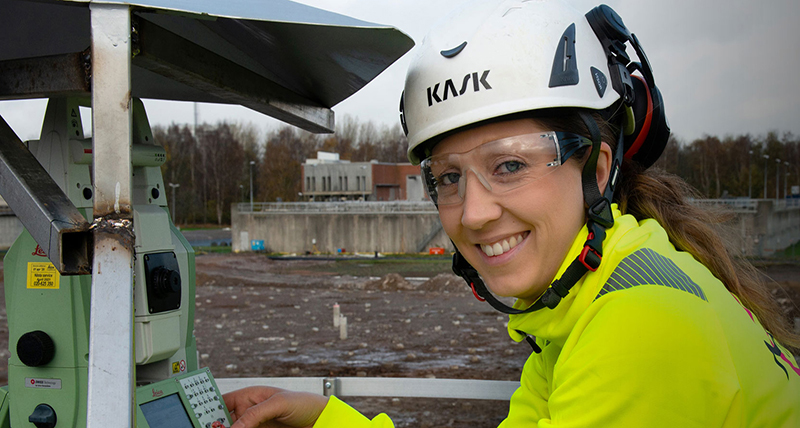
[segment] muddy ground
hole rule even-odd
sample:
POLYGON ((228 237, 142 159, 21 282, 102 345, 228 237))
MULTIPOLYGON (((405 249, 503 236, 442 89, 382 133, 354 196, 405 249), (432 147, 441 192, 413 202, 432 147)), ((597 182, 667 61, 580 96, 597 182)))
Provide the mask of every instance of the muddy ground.
MULTIPOLYGON (((366 263, 363 276, 342 276, 329 260, 271 260, 262 255, 197 255, 196 332, 201 366, 208 366, 216 377, 318 376, 423 377, 475 379, 518 380, 522 366, 531 351, 528 344, 511 342, 505 330, 505 318, 485 304, 477 301, 456 276, 447 273, 432 277, 429 272, 403 271, 403 276, 392 274, 371 278, 366 263), (336 302, 348 320, 348 338, 342 341, 332 321, 333 306, 336 302)), ((507 413, 508 403, 496 401, 425 399, 360 398, 345 400, 371 417, 380 412, 387 412, 399 427, 455 427, 496 426, 507 413)), ((790 294, 775 291, 776 297, 790 317, 800 317, 800 264, 765 263, 760 267, 790 294)), ((0 383, 5 383, 8 350, 4 303, 0 313, 0 383)))

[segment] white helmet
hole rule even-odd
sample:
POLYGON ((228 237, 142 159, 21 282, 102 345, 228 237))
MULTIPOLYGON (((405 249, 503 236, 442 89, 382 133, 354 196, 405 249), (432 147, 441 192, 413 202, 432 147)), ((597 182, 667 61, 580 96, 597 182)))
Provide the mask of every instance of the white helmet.
POLYGON ((408 136, 408 158, 416 165, 425 157, 432 139, 464 126, 514 113, 553 107, 579 107, 591 109, 605 109, 621 97, 610 85, 611 72, 604 48, 583 13, 558 0, 475 0, 461 6, 436 25, 419 46, 408 71, 401 103, 401 121, 408 136))

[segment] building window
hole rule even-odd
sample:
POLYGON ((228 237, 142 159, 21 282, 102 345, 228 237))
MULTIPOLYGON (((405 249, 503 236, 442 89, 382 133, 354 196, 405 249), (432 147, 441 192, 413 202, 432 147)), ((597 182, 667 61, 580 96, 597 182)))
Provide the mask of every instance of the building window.
POLYGON ((312 177, 312 191, 316 191, 316 177, 312 177))
POLYGON ((305 190, 307 193, 310 189, 311 188, 310 183, 310 177, 306 177, 306 186, 305 190))
POLYGON ((344 191, 348 191, 348 177, 344 177, 344 191))
POLYGON ((342 183, 343 185, 343 181, 341 176, 339 176, 339 190, 341 191, 342 187, 343 189, 342 183))

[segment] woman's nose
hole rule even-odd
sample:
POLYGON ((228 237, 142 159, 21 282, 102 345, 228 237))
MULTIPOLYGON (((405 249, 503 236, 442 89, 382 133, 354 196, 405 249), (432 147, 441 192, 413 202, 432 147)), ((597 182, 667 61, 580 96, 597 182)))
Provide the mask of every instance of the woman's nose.
POLYGON ((476 230, 481 228, 488 223, 500 217, 502 209, 496 202, 495 197, 492 193, 490 184, 478 173, 470 168, 465 173, 462 178, 463 182, 463 188, 461 181, 459 184, 459 194, 462 199, 462 216, 461 221, 463 226, 467 228, 476 230))

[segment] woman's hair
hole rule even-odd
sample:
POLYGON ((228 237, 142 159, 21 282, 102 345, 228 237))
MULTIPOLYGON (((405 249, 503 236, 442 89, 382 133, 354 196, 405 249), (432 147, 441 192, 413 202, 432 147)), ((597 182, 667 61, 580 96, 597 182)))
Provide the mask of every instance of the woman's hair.
MULTIPOLYGON (((640 221, 649 218, 655 219, 666 230, 670 241, 678 250, 687 252, 710 270, 741 302, 748 309, 758 318, 764 328, 785 346, 800 349, 800 336, 792 332, 776 301, 772 297, 761 274, 745 258, 732 256, 715 228, 731 216, 724 213, 708 210, 689 202, 689 198, 698 198, 698 192, 679 177, 656 168, 644 169, 635 162, 628 161, 623 164, 622 177, 614 196, 614 200, 623 214, 630 214, 640 221)), ((576 132, 589 136, 586 126, 578 114, 577 109, 561 108, 534 112, 534 120, 555 131, 576 132)), ((603 141, 615 149, 621 118, 617 104, 605 112, 590 111, 600 127, 603 141)), ((575 156, 579 160, 585 160, 586 154, 575 156)))

